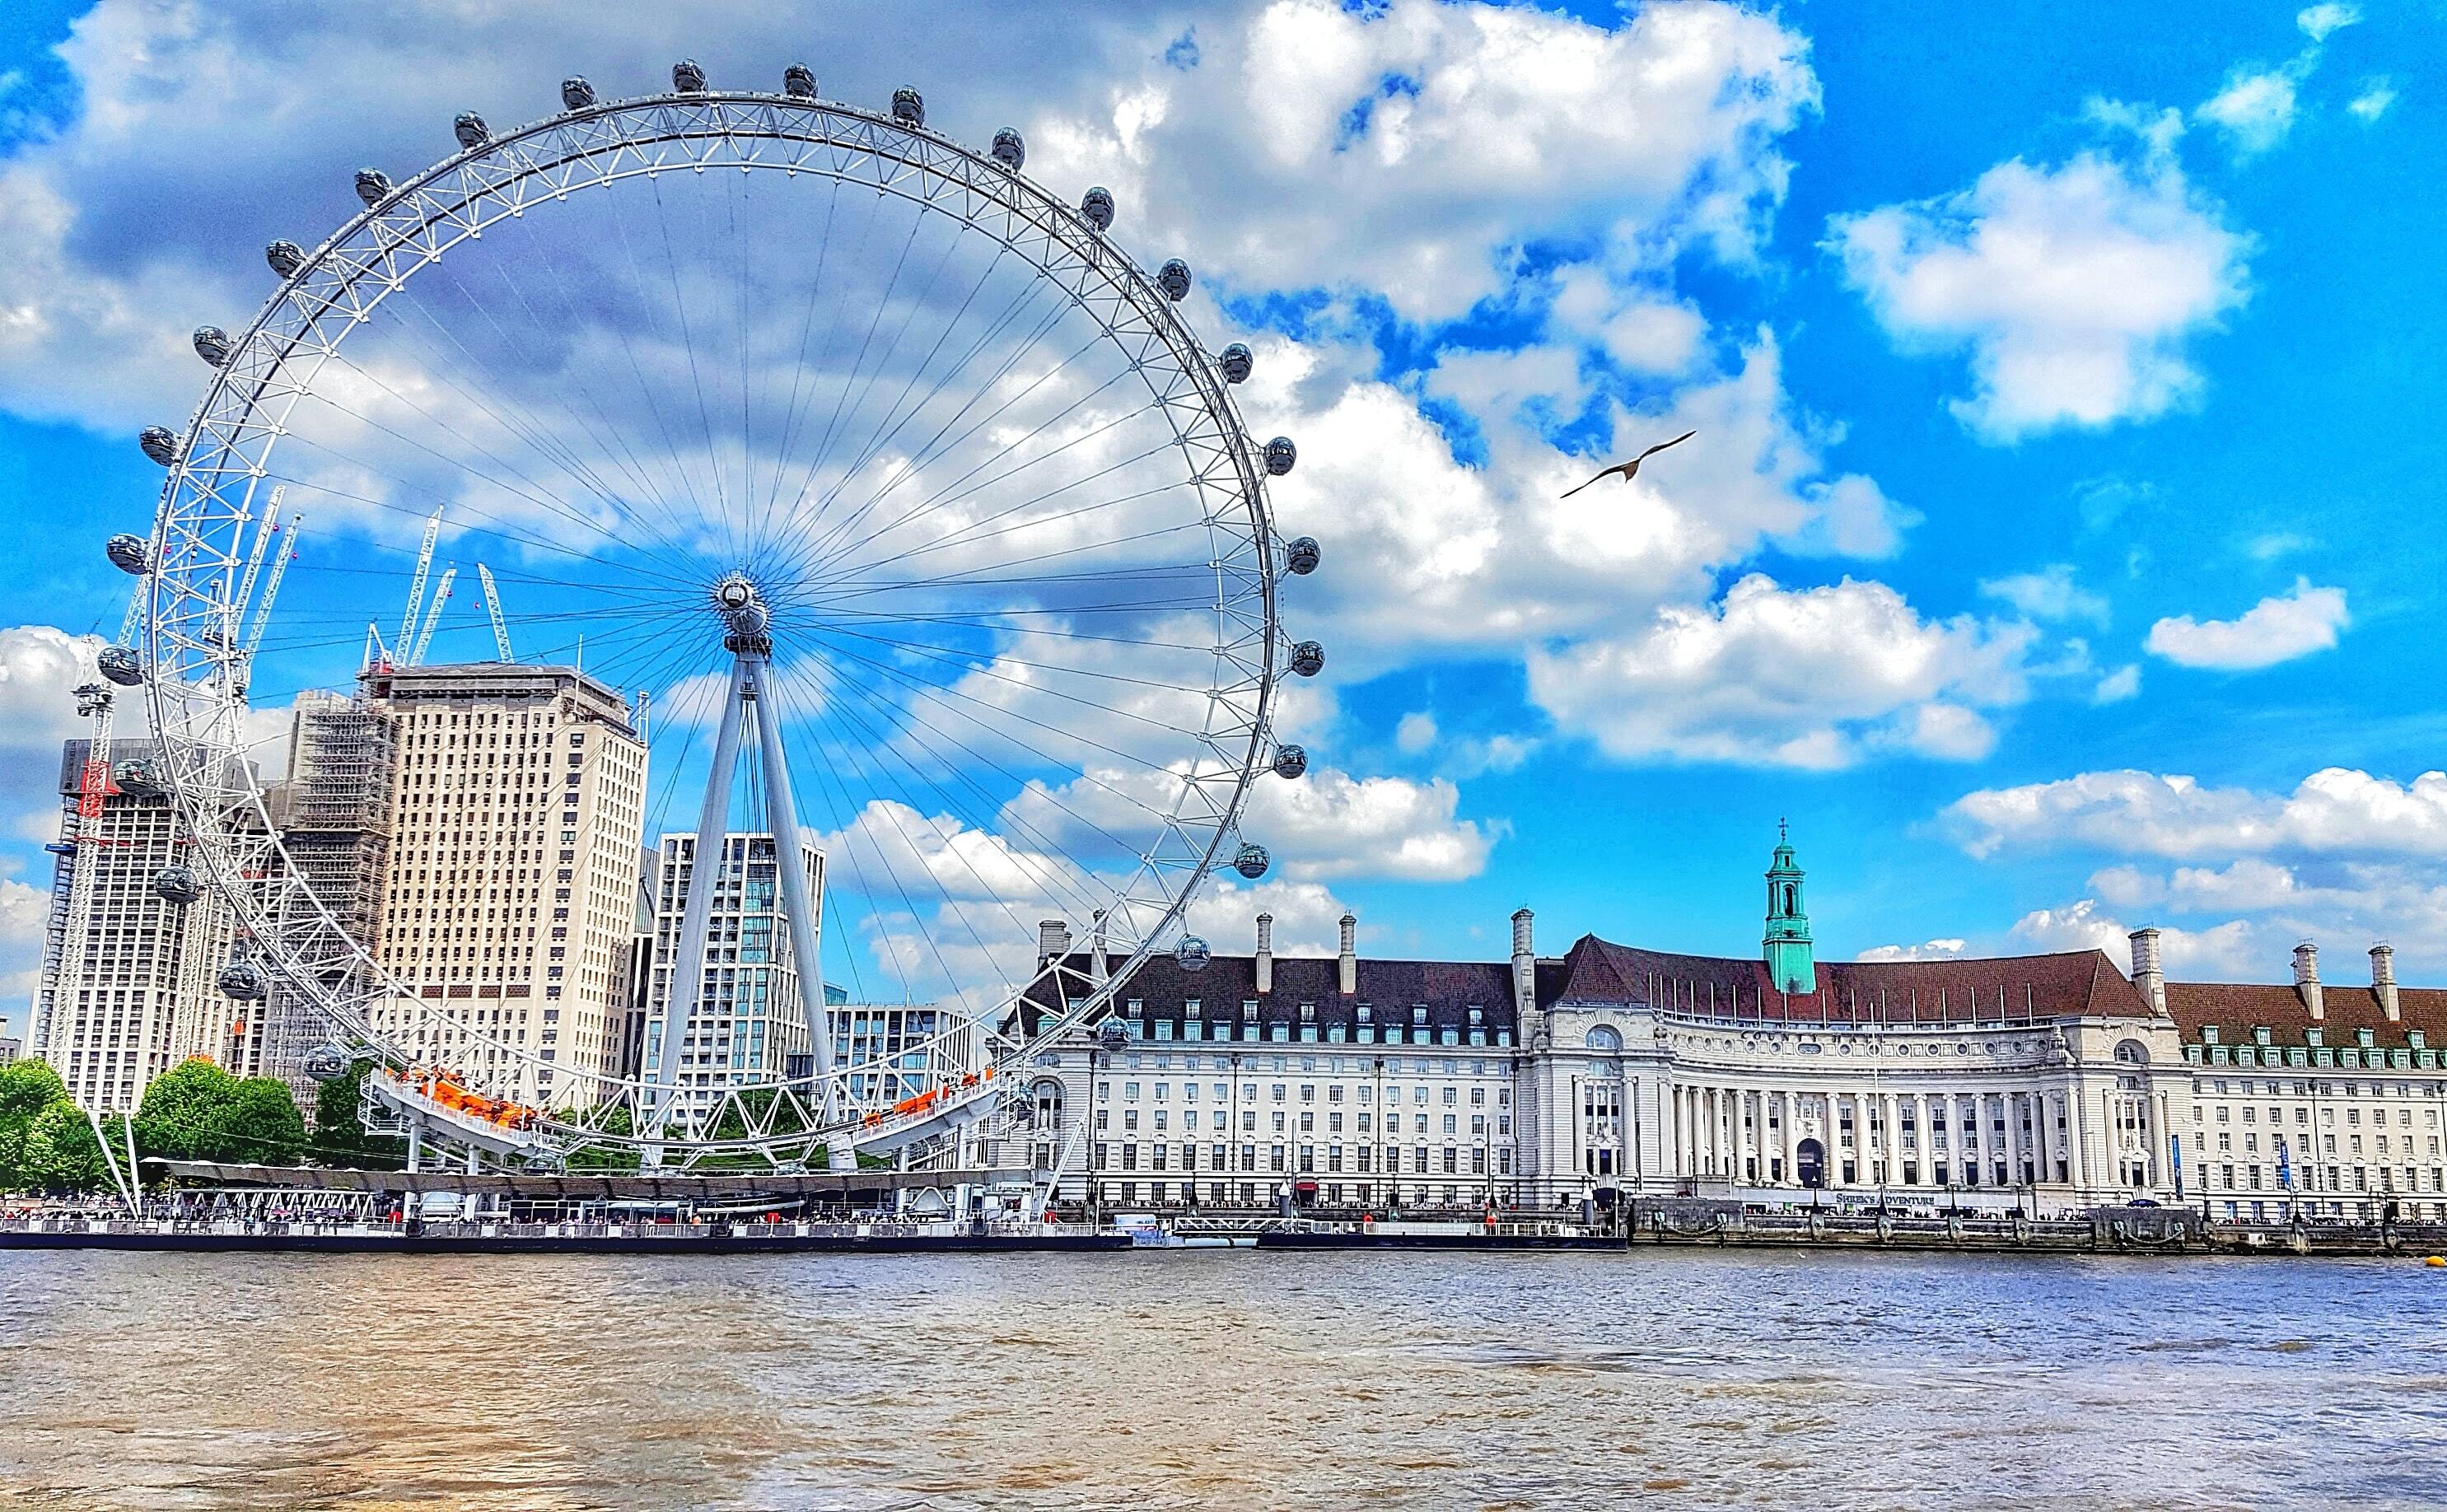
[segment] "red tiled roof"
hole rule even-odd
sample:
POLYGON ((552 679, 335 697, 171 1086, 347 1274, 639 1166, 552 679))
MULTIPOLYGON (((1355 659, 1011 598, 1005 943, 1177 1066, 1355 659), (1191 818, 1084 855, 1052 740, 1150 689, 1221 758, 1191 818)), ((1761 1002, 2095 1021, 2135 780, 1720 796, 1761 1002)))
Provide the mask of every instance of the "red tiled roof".
POLYGON ((1565 981, 1554 997, 1562 1001, 1651 1005, 1673 1011, 1775 1021, 1851 1023, 1970 1023, 2080 1015, 2142 1016, 2149 1011, 2137 992, 2105 954, 2096 950, 2021 956, 1897 962, 1820 962, 1817 992, 1788 995, 1775 990, 1762 960, 1698 956, 1625 947, 1584 935, 1565 956, 1565 981))
POLYGON ((2252 984, 2167 983, 2169 1010, 2186 1039, 2199 1040, 2203 1027, 2215 1027, 2225 1044, 2248 1044, 2255 1028, 2269 1028, 2277 1044, 2304 1044, 2305 1029, 2320 1027, 2327 1046, 2354 1046, 2356 1030, 2371 1030, 2380 1048, 2406 1048, 2409 1030, 2420 1030, 2432 1049, 2447 1046, 2447 990, 2399 988, 2400 1021, 2389 1021, 2374 989, 2368 985, 2326 985, 2323 992, 2324 1017, 2314 1022, 2299 991, 2291 986, 2252 984))

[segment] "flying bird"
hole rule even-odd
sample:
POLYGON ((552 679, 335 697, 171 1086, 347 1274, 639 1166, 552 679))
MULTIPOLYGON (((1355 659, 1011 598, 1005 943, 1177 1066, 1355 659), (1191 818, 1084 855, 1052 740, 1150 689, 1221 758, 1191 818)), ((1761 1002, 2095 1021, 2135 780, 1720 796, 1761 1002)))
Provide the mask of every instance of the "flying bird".
POLYGON ((1566 499, 1608 476, 1619 475, 1627 482, 1635 478, 1642 462, 1652 455, 1686 441, 1696 434, 1696 429, 1667 442, 1650 447, 1632 460, 1604 468, 1586 482, 1560 497, 1566 499))

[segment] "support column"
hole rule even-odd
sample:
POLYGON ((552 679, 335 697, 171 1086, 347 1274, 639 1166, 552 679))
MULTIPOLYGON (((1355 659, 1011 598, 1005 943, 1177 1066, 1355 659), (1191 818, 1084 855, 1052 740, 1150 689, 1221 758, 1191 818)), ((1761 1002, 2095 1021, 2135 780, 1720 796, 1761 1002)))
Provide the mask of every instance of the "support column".
MULTIPOLYGON (((820 948, 819 901, 809 896, 808 879, 799 853, 801 841, 778 715, 769 693, 770 668, 764 658, 742 656, 742 697, 759 700, 758 727, 768 821, 774 832, 783 898, 802 1012, 810 1033, 823 1116, 828 1119, 834 1110, 831 1085, 835 1056, 824 997, 820 948)), ((836 1169, 855 1169, 853 1153, 844 1149, 832 1161, 836 1169)))
POLYGON ((1782 1094, 1783 1104, 1781 1122, 1783 1158, 1786 1184, 1795 1185, 1799 1184, 1798 1164, 1799 1123, 1803 1098, 1801 1094, 1789 1089, 1782 1094))
POLYGON ((734 660, 700 811, 678 941, 680 947, 665 1006, 665 1018, 654 1080, 656 1089, 646 1124, 650 1135, 660 1137, 676 1097, 677 1069, 688 1021, 702 993, 707 934, 717 879, 725 856, 731 777, 735 762, 746 693, 747 669, 734 660))

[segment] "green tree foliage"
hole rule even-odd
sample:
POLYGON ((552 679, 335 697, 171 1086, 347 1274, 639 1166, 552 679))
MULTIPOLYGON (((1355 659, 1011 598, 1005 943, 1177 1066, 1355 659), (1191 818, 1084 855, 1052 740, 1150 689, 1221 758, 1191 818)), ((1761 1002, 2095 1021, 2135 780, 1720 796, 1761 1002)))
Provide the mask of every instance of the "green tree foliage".
POLYGON ((153 1081, 147 1087, 136 1117, 137 1141, 141 1155, 180 1160, 282 1164, 296 1162, 307 1143, 304 1124, 285 1086, 273 1078, 237 1078, 203 1058, 190 1059, 153 1081))
POLYGON ((109 1185, 109 1173, 92 1127, 85 1114, 64 1096, 44 1108, 30 1121, 22 1146, 21 1164, 11 1184, 47 1192, 87 1192, 109 1185))
POLYGON ((362 1118, 362 1087, 375 1062, 363 1057, 352 1062, 345 1075, 320 1086, 313 1126, 313 1155, 320 1164, 370 1169, 396 1169, 405 1164, 405 1142, 395 1138, 374 1136, 368 1131, 362 1118))
POLYGON ((47 1062, 38 1059, 22 1059, 0 1068, 0 1190, 20 1189, 34 1185, 25 1175, 27 1141, 38 1117, 51 1106, 70 1103, 62 1082, 47 1062))

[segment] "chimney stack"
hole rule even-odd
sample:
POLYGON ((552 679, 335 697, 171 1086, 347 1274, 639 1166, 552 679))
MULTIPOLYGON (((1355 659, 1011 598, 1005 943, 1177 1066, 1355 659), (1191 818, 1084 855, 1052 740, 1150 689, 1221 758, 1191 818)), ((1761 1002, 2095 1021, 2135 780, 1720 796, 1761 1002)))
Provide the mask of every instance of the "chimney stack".
POLYGON ((1106 948, 1105 911, 1098 910, 1093 913, 1091 947, 1091 979, 1093 984, 1101 986, 1109 975, 1109 967, 1106 948))
POLYGON ((2389 1022, 2399 1022, 2401 1018, 2398 989, 2393 971, 2393 951, 2389 944, 2383 941, 2375 944, 2370 950, 2373 990, 2389 1022))
POLYGON ((1257 942, 1255 963, 1255 988, 1261 995, 1272 991, 1273 957, 1272 936, 1274 919, 1272 914, 1261 912, 1256 918, 1257 942))
POLYGON ((2318 948, 2315 942, 2305 940, 2297 946, 2293 954, 2294 980, 2297 991, 2312 1021, 2321 1021, 2324 1017, 2323 991, 2318 972, 2318 948))
POLYGON ((1346 996, 1356 994, 1356 916, 1347 912, 1339 920, 1338 973, 1340 992, 1346 996))
POLYGON ((1534 985, 1535 960, 1533 943, 1533 913, 1525 906, 1512 915, 1511 962, 1517 1018, 1526 1028, 1534 1011, 1534 985))
POLYGON ((2145 927, 2131 933, 2130 937, 2134 984, 2153 1015, 2163 1016, 2168 1012, 2160 947, 2160 931, 2155 927, 2145 927))
POLYGON ((1070 936, 1066 921, 1058 917, 1040 920, 1037 954, 1040 969, 1068 955, 1070 946, 1070 936))

